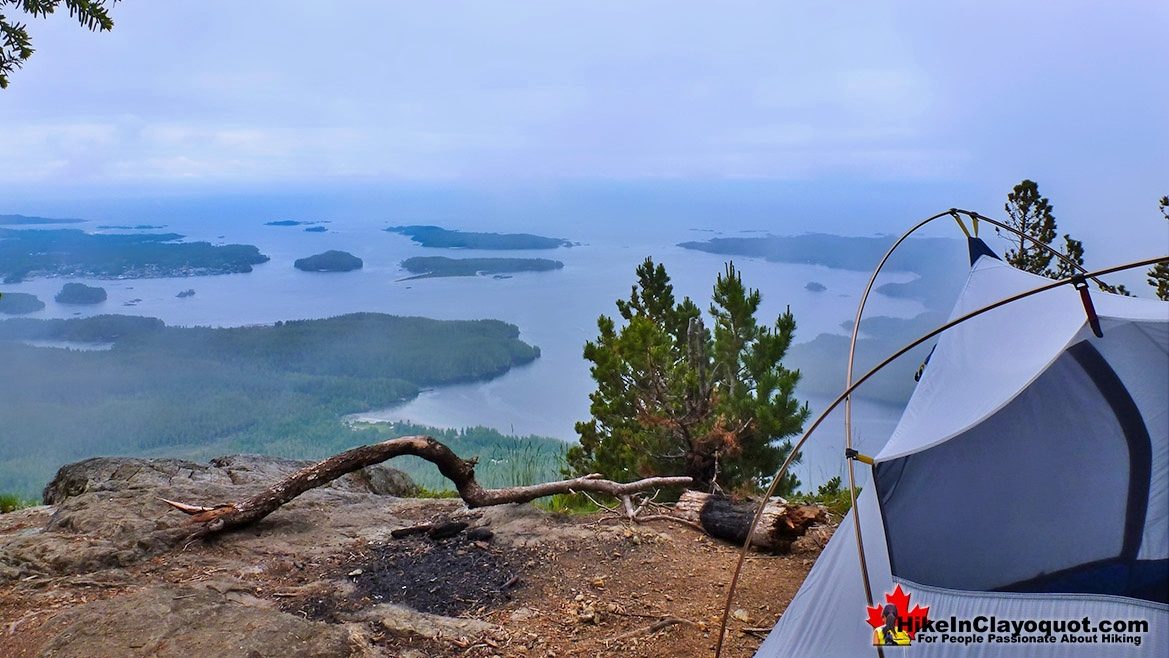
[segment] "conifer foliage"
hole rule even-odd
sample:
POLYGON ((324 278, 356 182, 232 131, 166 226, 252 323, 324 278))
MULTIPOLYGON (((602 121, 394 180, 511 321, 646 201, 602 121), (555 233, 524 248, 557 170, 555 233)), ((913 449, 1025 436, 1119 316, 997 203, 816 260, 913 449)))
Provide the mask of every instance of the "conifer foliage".
MULTIPOLYGON (((1160 299, 1165 301, 1169 301, 1169 263, 1162 262, 1155 265, 1147 271, 1147 282, 1154 287, 1156 296, 1160 299)), ((1164 196, 1159 199, 1158 204, 1159 209, 1163 217, 1169 221, 1169 196, 1164 196)))
POLYGON ((9 82, 9 76, 34 54, 26 24, 9 18, 4 11, 14 11, 36 18, 42 18, 54 13, 62 4, 71 17, 79 21, 82 26, 92 31, 110 31, 113 27, 113 22, 108 13, 108 7, 114 5, 117 0, 0 0, 0 89, 7 89, 9 82))
MULTIPOLYGON (((591 362, 597 389, 590 395, 592 419, 575 424, 581 443, 567 453, 570 474, 600 473, 621 481, 656 475, 689 475, 701 489, 716 484, 727 489, 753 488, 765 484, 791 450, 791 442, 782 440, 800 431, 810 411, 793 396, 800 373, 781 364, 794 336, 796 321, 789 308, 770 328, 756 319, 761 299, 760 291, 746 288, 732 262, 716 280, 709 316, 714 330, 707 329, 699 307, 687 297, 678 303, 665 268, 647 258, 636 270, 637 281, 628 300, 616 301, 623 327, 606 315, 598 319, 599 336, 585 345, 584 357, 591 362)), ((788 475, 780 488, 781 493, 793 491, 799 480, 788 475)))
MULTIPOLYGON (((1055 249, 1052 243, 1057 235, 1057 226, 1052 206, 1048 199, 1040 194, 1037 183, 1026 178, 1012 189, 1004 206, 1010 226, 1030 238, 1014 234, 1007 236, 1014 246, 1004 254, 1006 262, 1016 268, 1053 279, 1064 279, 1081 272, 1084 264, 1084 244, 1065 233, 1063 249, 1058 249, 1067 259, 1060 259, 1051 251, 1040 246, 1037 242, 1055 249)), ((1111 285, 1099 282, 1099 287, 1106 292, 1128 296, 1132 295, 1123 284, 1111 285)))

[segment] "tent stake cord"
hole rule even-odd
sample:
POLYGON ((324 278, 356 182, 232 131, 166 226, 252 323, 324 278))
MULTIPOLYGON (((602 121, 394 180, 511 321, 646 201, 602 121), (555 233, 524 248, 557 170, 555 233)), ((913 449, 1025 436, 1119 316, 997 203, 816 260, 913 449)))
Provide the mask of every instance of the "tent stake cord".
MULTIPOLYGON (((953 208, 922 220, 902 234, 889 248, 872 273, 860 299, 851 332, 847 362, 845 389, 851 385, 854 371, 855 355, 860 325, 867 301, 877 278, 888 260, 900 245, 919 229, 938 219, 952 216, 968 239, 972 237, 961 220, 960 215, 969 216, 975 229, 973 238, 977 238, 978 221, 981 219, 1032 243, 1036 247, 1043 249, 1080 272, 1087 272, 1084 268, 1050 246, 1002 222, 985 217, 973 211, 953 208)), ((847 469, 849 493, 860 568, 867 605, 873 606, 873 597, 864 545, 859 511, 856 506, 857 493, 854 460, 849 458, 846 465, 847 469)), ((851 454, 853 450, 852 411, 852 395, 844 399, 844 420, 845 454, 851 454)), ((882 648, 878 645, 876 649, 879 658, 885 658, 882 648)), ((1098 284, 1104 285, 1097 279, 1098 284)))
MULTIPOLYGON (((1073 282, 1076 277, 1069 277, 1016 294, 970 312, 941 325, 906 345, 869 370, 834 399, 803 434, 773 477, 772 481, 756 511, 739 556, 729 589, 720 627, 715 657, 720 658, 725 636, 729 611, 746 556, 751 544, 751 535, 758 524, 767 499, 772 496, 778 483, 786 473, 798 452, 831 412, 864 383, 895 360, 912 349, 950 328, 1005 305, 1073 282)), ((1100 276, 1169 261, 1169 256, 1162 256, 1089 272, 1079 275, 1095 280, 1100 276)))

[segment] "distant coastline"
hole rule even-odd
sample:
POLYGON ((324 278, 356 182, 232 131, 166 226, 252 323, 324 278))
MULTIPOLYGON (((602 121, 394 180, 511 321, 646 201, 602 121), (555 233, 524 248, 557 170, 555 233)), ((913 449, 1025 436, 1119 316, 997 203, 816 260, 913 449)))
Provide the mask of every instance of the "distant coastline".
POLYGON ((72 218, 49 218, 34 216, 28 216, 17 214, 0 214, 0 225, 32 225, 55 224, 69 224, 84 223, 86 220, 72 218))
POLYGON ((184 236, 174 233, 93 234, 77 229, 0 229, 0 275, 5 283, 16 283, 35 277, 66 277, 112 279, 181 277, 250 272, 253 266, 270 260, 256 246, 235 244, 213 245, 207 242, 179 242, 184 236))

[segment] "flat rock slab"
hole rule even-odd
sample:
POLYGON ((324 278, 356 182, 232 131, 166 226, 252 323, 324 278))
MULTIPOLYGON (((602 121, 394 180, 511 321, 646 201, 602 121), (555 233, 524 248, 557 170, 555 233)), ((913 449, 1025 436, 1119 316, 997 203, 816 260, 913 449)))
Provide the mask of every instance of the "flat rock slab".
MULTIPOLYGON (((129 566, 173 547, 173 537, 181 534, 189 520, 161 501, 165 498, 198 504, 230 502, 252 495, 312 462, 246 455, 219 457, 205 464, 175 459, 95 458, 62 467, 43 495, 50 505, 20 517, 23 523, 0 522, 0 584, 34 576, 51 577, 129 566)), ((392 508, 417 489, 407 475, 381 464, 345 476, 328 485, 307 493, 250 531, 235 536, 238 544, 259 533, 267 536, 265 541, 275 547, 283 540, 311 545, 327 544, 346 530, 342 526, 360 526, 386 517, 374 513, 392 508), (329 514, 341 508, 345 513, 329 514)))
POLYGON ((502 627, 471 618, 456 618, 420 612, 404 606, 392 604, 379 604, 354 616, 355 619, 377 623, 386 630, 416 635, 432 639, 446 638, 464 638, 503 633, 502 627))
POLYGON ((200 658, 216 656, 230 656, 242 658, 343 658, 356 655, 345 627, 308 621, 273 609, 262 601, 247 596, 205 588, 168 587, 149 589, 108 600, 89 603, 64 612, 53 619, 46 630, 53 638, 40 650, 39 658, 200 658))

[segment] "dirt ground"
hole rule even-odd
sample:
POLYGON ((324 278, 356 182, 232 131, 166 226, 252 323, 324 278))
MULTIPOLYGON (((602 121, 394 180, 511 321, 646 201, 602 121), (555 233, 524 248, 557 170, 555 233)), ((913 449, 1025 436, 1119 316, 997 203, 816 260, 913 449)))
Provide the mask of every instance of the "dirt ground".
MULTIPOLYGON (((95 655, 154 655, 187 654, 191 647, 213 647, 218 624, 314 638, 283 655, 324 656, 482 657, 501 656, 557 657, 626 656, 653 658, 713 656, 718 626, 738 551, 685 526, 660 521, 648 526, 628 526, 602 516, 555 516, 513 506, 470 518, 480 529, 474 540, 463 534, 447 540, 343 532, 331 546, 309 536, 307 544, 265 540, 263 527, 165 553, 127 567, 57 578, 31 577, 0 588, 0 655, 11 657, 95 655), (420 633, 417 617, 394 623, 395 603, 435 615, 436 631, 420 633), (164 608, 154 626, 126 624, 126 616, 159 604, 164 608), (258 611, 264 618, 224 617, 224 610, 258 611), (276 614, 287 628, 272 629, 271 618, 276 614), (190 613, 175 607, 189 602, 190 613), (447 624, 450 617, 466 626, 447 624)), ((734 600, 724 656, 742 658, 752 655, 771 626, 794 595, 819 551, 824 536, 800 541, 791 556, 750 555, 734 600)), ((395 511, 398 526, 460 511, 453 501, 414 501, 395 511)), ((20 521, 13 517, 2 531, 17 533, 45 522, 34 509, 20 521)), ((294 519, 282 532, 303 533, 307 527, 294 519)))

